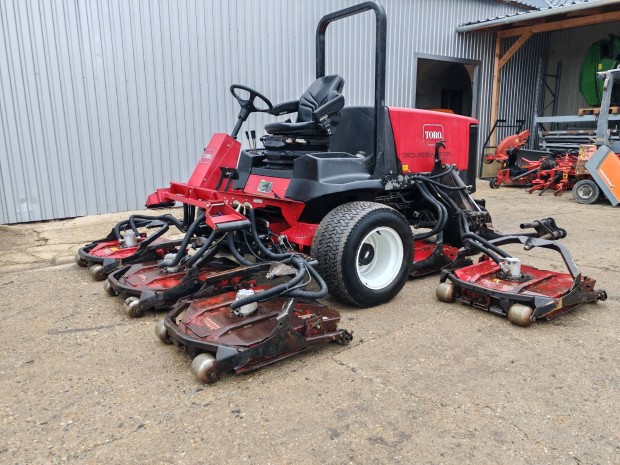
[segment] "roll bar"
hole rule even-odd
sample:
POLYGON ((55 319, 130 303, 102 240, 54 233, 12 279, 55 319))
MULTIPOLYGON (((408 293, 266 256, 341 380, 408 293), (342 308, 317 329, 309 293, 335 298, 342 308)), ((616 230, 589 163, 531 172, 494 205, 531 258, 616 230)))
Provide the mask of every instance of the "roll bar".
POLYGON ((316 79, 325 76, 325 33, 329 23, 371 10, 375 13, 376 22, 375 77, 375 132, 374 136, 375 144, 375 157, 379 160, 385 149, 385 113, 383 109, 385 105, 386 48, 387 24, 386 14, 383 6, 374 2, 366 2, 328 14, 322 17, 317 27, 316 36, 316 79))

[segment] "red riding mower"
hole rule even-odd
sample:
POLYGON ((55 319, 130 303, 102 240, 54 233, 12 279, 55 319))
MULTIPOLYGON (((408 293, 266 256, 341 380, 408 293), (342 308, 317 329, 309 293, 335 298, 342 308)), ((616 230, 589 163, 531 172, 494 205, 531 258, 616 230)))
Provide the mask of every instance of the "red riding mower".
MULTIPOLYGON (((213 382, 223 373, 248 371, 326 342, 348 343, 352 335, 338 327, 339 313, 316 302, 327 293, 345 304, 366 308, 390 301, 402 288, 409 277, 436 272, 453 261, 474 235, 483 242, 503 237, 494 231, 483 201, 474 201, 465 182, 475 183, 477 120, 457 115, 385 106, 386 16, 382 6, 369 1, 322 17, 316 35, 316 80, 298 100, 275 105, 255 90, 237 84, 230 87, 241 108, 232 134, 214 134, 187 183, 174 182, 148 196, 147 207, 183 203, 185 215, 177 227, 186 234, 183 240, 148 261, 136 250, 130 259, 117 256, 103 265, 109 276, 105 290, 125 299, 125 310, 133 317, 150 310, 170 310, 155 329, 160 340, 176 344, 193 359, 192 368, 201 381, 213 382), (370 10, 377 17, 374 107, 344 107, 343 77, 325 74, 325 31, 331 22, 370 10), (241 150, 236 137, 249 114, 261 111, 275 116, 297 112, 296 121, 267 123, 262 149, 241 150)), ((531 235, 561 238, 565 233, 549 221, 543 221, 531 235)), ((118 234, 108 240, 127 243, 127 234, 118 234)), ((163 249, 153 239, 146 248, 163 249)))

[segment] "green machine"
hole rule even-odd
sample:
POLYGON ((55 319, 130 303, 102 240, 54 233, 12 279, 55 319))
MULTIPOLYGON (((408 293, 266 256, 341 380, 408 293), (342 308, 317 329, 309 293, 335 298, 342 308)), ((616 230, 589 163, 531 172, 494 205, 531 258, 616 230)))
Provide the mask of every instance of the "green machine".
MULTIPOLYGON (((597 73, 610 70, 616 68, 620 63, 620 37, 610 34, 608 38, 593 43, 585 55, 581 70, 579 84, 579 90, 581 94, 585 99, 588 105, 595 107, 600 105, 603 92, 603 81, 597 79, 597 73)), ((612 104, 616 104, 620 103, 620 85, 616 91, 615 89, 612 97, 612 104)))

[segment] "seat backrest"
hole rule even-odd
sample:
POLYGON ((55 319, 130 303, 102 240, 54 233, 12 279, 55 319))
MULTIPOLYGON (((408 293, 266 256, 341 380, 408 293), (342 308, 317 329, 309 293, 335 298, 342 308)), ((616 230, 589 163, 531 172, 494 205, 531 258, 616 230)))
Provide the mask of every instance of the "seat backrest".
POLYGON ((344 84, 344 79, 338 75, 328 75, 320 78, 314 81, 302 95, 299 100, 297 122, 309 122, 313 120, 312 114, 317 108, 341 94, 344 84))
POLYGON ((373 107, 345 107, 341 112, 341 116, 337 131, 330 137, 329 144, 329 150, 333 152, 345 152, 355 154, 362 151, 369 155, 374 153, 374 134, 375 120, 373 107))

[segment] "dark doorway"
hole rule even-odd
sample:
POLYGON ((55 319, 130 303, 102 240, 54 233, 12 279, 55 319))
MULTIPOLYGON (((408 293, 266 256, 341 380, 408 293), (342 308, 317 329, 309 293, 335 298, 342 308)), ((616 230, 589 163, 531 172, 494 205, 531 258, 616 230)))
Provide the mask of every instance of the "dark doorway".
POLYGON ((416 94, 416 108, 427 109, 437 109, 448 110, 461 115, 472 116, 473 87, 472 83, 475 70, 475 65, 451 61, 419 58, 417 69, 416 94))

